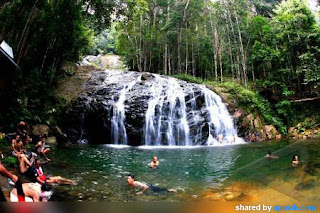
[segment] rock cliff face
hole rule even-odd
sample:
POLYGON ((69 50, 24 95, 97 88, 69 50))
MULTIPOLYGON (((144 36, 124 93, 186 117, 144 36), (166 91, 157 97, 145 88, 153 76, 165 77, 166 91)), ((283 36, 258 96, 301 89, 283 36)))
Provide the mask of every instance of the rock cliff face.
POLYGON ((195 145, 229 143, 235 143, 240 141, 235 130, 232 117, 230 116, 226 107, 219 96, 204 86, 190 83, 172 78, 154 74, 122 71, 102 71, 100 72, 95 72, 87 83, 85 89, 77 100, 74 101, 66 111, 62 119, 64 128, 72 141, 84 141, 88 140, 90 143, 109 144, 146 145, 195 145))

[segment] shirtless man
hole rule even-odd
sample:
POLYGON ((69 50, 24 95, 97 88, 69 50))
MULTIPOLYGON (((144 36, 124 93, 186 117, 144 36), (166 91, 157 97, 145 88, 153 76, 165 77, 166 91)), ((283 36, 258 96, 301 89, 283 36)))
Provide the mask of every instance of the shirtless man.
POLYGON ((154 156, 152 162, 148 164, 148 168, 149 167, 153 169, 155 169, 159 167, 159 162, 157 156, 154 156))
POLYGON ((46 144, 46 137, 44 136, 42 136, 40 140, 36 145, 35 147, 37 148, 37 153, 44 156, 47 161, 52 161, 45 155, 50 152, 50 148, 46 148, 45 146, 46 144))
POLYGON ((33 152, 31 155, 30 161, 27 157, 27 155, 23 154, 18 154, 18 158, 20 171, 21 173, 33 181, 36 177, 36 174, 34 170, 34 164, 36 155, 33 152))
MULTIPOLYGON (((0 163, 0 174, 6 177, 11 179, 12 181, 16 183, 18 181, 18 177, 10 172, 0 163)), ((5 202, 6 200, 6 199, 0 187, 0 202, 5 202)))
POLYGON ((153 192, 157 193, 162 192, 177 192, 177 190, 173 189, 160 188, 152 185, 153 184, 148 184, 143 182, 137 181, 136 181, 134 176, 130 174, 127 177, 127 179, 128 185, 142 190, 138 192, 137 191, 136 195, 140 195, 144 193, 145 191, 149 189, 150 190, 153 192))
POLYGON ((76 185, 76 183, 75 181, 60 177, 61 176, 48 177, 45 175, 43 170, 41 166, 41 161, 39 160, 36 161, 37 180, 40 184, 51 183, 61 184, 72 185, 76 185))
MULTIPOLYGON (((25 197, 28 197, 32 199, 34 203, 35 202, 47 202, 50 198, 52 195, 52 188, 47 184, 39 185, 41 184, 35 183, 26 183, 22 184, 22 187, 25 197)), ((13 202, 17 202, 18 200, 17 189, 13 189, 10 195, 11 201, 13 202)))
POLYGON ((23 143, 20 138, 20 135, 17 134, 15 138, 13 139, 12 140, 11 146, 12 150, 12 155, 16 157, 17 157, 18 153, 19 155, 23 149, 23 143))

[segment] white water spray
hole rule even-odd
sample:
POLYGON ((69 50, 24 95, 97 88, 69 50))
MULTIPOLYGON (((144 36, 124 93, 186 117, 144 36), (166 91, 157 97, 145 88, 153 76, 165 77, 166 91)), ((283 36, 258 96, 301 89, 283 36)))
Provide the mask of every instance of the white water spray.
POLYGON ((118 101, 115 101, 115 103, 113 107, 113 115, 111 121, 111 132, 112 140, 115 144, 126 145, 128 144, 127 134, 125 126, 125 106, 124 104, 126 99, 126 95, 134 86, 137 82, 141 80, 141 74, 136 80, 131 82, 120 91, 119 97, 118 101))

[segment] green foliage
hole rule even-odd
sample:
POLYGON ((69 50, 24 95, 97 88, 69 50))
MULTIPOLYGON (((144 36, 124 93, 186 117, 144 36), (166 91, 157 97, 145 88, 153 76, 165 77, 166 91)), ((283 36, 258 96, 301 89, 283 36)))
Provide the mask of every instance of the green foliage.
POLYGON ((291 102, 287 100, 285 100, 278 102, 275 106, 276 110, 278 115, 285 120, 287 124, 291 122, 294 117, 294 112, 291 105, 291 102))
POLYGON ((307 129, 310 129, 315 127, 316 124, 317 126, 317 123, 315 119, 313 118, 306 118, 301 124, 301 126, 307 129))
POLYGON ((0 148, 3 149, 10 147, 11 143, 7 140, 4 138, 2 139, 0 139, 0 148))
POLYGON ((12 168, 17 166, 18 162, 17 158, 12 156, 8 156, 6 157, 1 161, 4 166, 7 167, 12 168))
POLYGON ((282 134, 286 134, 287 128, 279 117, 279 114, 275 113, 270 103, 259 95, 258 93, 253 91, 254 90, 247 89, 241 85, 233 81, 229 82, 226 82, 218 84, 218 85, 223 87, 227 89, 227 92, 233 93, 233 97, 239 105, 241 107, 249 113, 253 113, 256 112, 256 114, 260 115, 264 122, 267 124, 276 126, 277 128, 281 133, 282 134))
POLYGON ((117 54, 117 51, 115 47, 115 24, 113 24, 111 28, 111 30, 105 30, 96 36, 95 35, 94 41, 91 48, 89 52, 89 54, 96 55, 101 54, 106 54, 110 53, 113 54, 117 54))
POLYGON ((175 74, 177 75, 173 75, 172 77, 177 78, 181 80, 182 80, 193 83, 202 84, 203 82, 203 80, 199 78, 195 77, 191 75, 185 74, 175 74))
POLYGON ((231 77, 244 84, 252 75, 252 81, 269 81, 269 86, 264 88, 270 89, 282 98, 283 96, 287 99, 302 92, 300 88, 305 85, 312 90, 319 86, 320 78, 320 32, 314 16, 303 0, 269 1, 262 0, 248 1, 241 0, 235 1, 226 0, 213 2, 200 0, 194 1, 182 1, 178 2, 163 0, 145 0, 141 1, 127 1, 127 7, 123 20, 117 25, 116 48, 124 58, 128 67, 132 70, 146 71, 167 74, 188 74, 205 79, 220 81, 231 77), (251 12, 253 7, 258 14, 251 12))
MULTIPOLYGON (((51 91, 55 86, 56 80, 65 75, 60 66, 66 61, 76 62, 84 55, 88 53, 88 51, 94 43, 94 33, 99 34, 100 30, 109 27, 112 14, 116 5, 114 1, 89 0, 81 1, 53 0, 48 1, 44 0, 31 1, 27 0, 13 0, 11 1, 5 1, 0 3, 0 21, 2 29, 0 35, 0 41, 3 39, 13 47, 15 59, 19 64, 21 70, 15 72, 15 77, 11 79, 13 89, 10 95, 12 98, 11 108, 0 114, 0 123, 17 122, 18 120, 25 119, 31 122, 45 122, 50 115, 47 115, 51 107, 56 108, 58 104, 51 96, 51 91)), ((107 48, 113 49, 109 43, 107 48)))

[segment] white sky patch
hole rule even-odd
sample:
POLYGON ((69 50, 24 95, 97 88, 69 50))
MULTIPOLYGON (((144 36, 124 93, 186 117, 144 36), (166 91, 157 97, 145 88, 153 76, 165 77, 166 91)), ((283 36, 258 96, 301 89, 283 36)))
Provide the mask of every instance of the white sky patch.
POLYGON ((319 5, 317 0, 306 0, 307 5, 311 11, 314 15, 318 24, 320 23, 319 10, 319 5))

